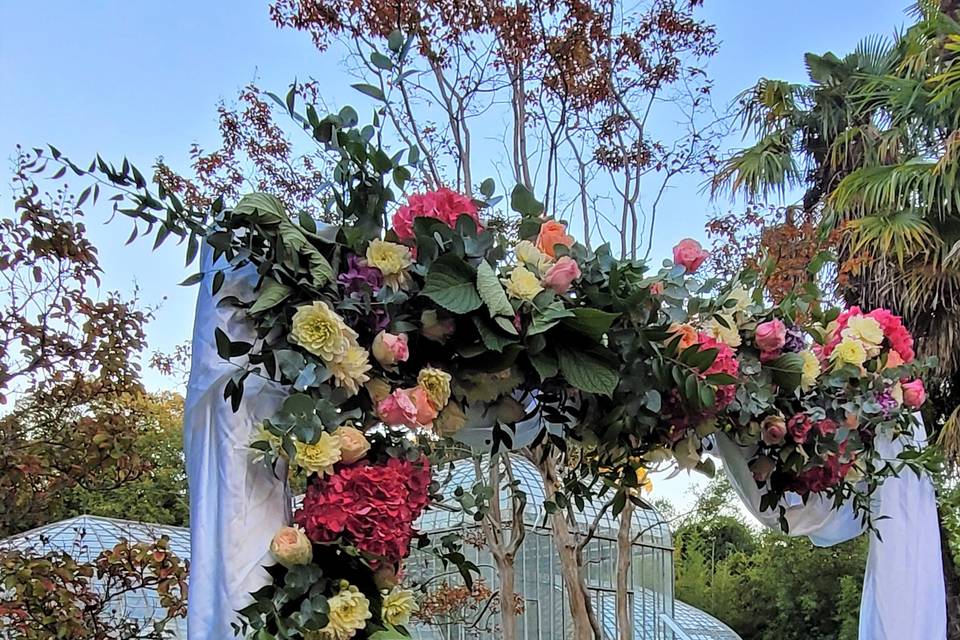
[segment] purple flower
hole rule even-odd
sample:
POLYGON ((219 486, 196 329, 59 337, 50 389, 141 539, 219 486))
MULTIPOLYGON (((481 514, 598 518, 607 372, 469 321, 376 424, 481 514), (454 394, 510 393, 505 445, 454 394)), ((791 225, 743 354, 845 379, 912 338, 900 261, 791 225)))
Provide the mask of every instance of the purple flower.
POLYGON ((884 416, 889 417, 890 413, 897 409, 898 405, 896 400, 889 391, 884 391, 877 395, 877 403, 881 406, 884 416))
POLYGON ((351 255, 347 257, 348 269, 339 275, 338 282, 343 285, 347 296, 366 292, 372 295, 376 294, 383 285, 383 275, 379 269, 369 266, 355 255, 351 255))
POLYGON ((783 351, 788 352, 797 353, 806 349, 807 347, 804 332, 798 327, 792 326, 787 329, 783 351))

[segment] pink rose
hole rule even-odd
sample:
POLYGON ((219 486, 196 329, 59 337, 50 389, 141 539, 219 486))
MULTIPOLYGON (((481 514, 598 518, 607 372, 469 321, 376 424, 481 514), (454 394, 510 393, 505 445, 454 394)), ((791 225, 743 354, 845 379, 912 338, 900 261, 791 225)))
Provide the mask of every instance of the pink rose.
POLYGON ((775 319, 770 321, 762 323, 757 326, 755 337, 756 345, 761 351, 774 352, 779 351, 784 346, 786 337, 786 328, 783 322, 779 319, 775 319))
POLYGON ((904 404, 909 408, 916 409, 923 405, 926 399, 926 393, 922 380, 918 379, 908 382, 902 383, 903 397, 904 404))
POLYGON ((778 416, 767 416, 762 423, 762 440, 766 445, 771 446, 783 444, 787 433, 787 428, 786 423, 782 417, 778 416))
POLYGON ((706 259, 709 255, 696 240, 688 238, 680 241, 673 250, 674 263, 685 267, 687 273, 692 273, 696 271, 706 259))
POLYGON ((580 278, 581 274, 581 270, 576 261, 568 256, 563 256, 556 261, 545 274, 542 282, 544 286, 554 291, 558 294, 564 294, 569 290, 574 280, 580 278))
POLYGON ((395 335, 382 330, 374 338, 371 350, 373 355, 381 365, 388 368, 399 362, 403 362, 407 360, 409 356, 408 341, 408 336, 404 334, 395 335))
POLYGON ((664 284, 660 281, 656 281, 650 285, 649 289, 650 295, 662 295, 664 291, 664 284))
POLYGON ((814 426, 815 430, 822 436, 829 436, 837 432, 838 426, 834 420, 827 418, 815 422, 814 426))
POLYGON ((416 410, 416 424, 407 426, 412 426, 431 427, 438 414, 437 410, 430 401, 426 392, 420 385, 410 389, 405 392, 416 410))
POLYGON ((397 389, 377 404, 377 413, 380 419, 389 426, 408 426, 413 427, 417 426, 417 406, 404 390, 397 389))

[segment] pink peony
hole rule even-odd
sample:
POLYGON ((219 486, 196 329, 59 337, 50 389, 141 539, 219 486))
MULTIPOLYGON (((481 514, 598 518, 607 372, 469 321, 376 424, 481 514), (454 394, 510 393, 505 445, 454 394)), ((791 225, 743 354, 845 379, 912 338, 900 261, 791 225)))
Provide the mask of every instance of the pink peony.
POLYGON ((696 271, 706 259, 709 255, 696 240, 688 238, 680 241, 674 248, 673 253, 674 263, 685 267, 687 273, 692 273, 696 271))
POLYGON ((377 404, 377 414, 384 423, 390 426, 406 426, 413 427, 418 426, 417 416, 418 408, 407 392, 403 390, 397 389, 377 404))
POLYGON ((371 350, 373 355, 382 366, 386 367, 390 367, 397 363, 406 361, 409 357, 408 338, 406 334, 395 335, 382 330, 374 339, 371 350))
POLYGON ((904 405, 912 409, 916 409, 923 405, 926 399, 926 394, 924 385, 921 379, 917 379, 909 382, 902 383, 903 397, 904 405))
POLYGON ((755 341, 758 348, 765 352, 776 352, 783 348, 786 338, 786 326, 780 319, 775 319, 770 321, 759 324, 756 329, 755 337, 755 341))
POLYGON ((545 274, 543 278, 542 284, 546 287, 553 290, 558 294, 564 294, 569 290, 574 280, 580 278, 581 272, 579 265, 573 259, 568 256, 563 256, 556 261, 545 274))
POLYGON ((413 224, 417 217, 426 217, 438 219, 453 228, 461 215, 466 215, 473 219, 480 229, 479 217, 476 207, 470 199, 458 193, 447 188, 441 188, 435 191, 410 196, 406 205, 400 207, 392 219, 393 230, 401 241, 408 241, 414 238, 413 224))

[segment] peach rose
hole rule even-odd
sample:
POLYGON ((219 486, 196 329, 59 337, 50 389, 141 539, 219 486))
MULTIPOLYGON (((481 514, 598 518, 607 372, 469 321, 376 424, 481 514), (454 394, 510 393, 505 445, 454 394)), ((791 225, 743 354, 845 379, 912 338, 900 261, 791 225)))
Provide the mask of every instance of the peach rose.
POLYGON ((363 433, 359 430, 350 426, 341 426, 333 432, 340 438, 341 450, 341 462, 348 464, 352 464, 364 458, 367 453, 370 449, 370 444, 363 433))
POLYGON ((564 294, 569 290, 574 280, 580 278, 581 274, 581 270, 576 261, 567 256, 563 256, 556 261, 549 269, 544 276, 542 282, 545 287, 553 290, 558 294, 564 294))
POLYGON ((288 568, 297 565, 309 564, 313 558, 312 544, 301 528, 288 526, 280 529, 274 536, 270 545, 270 553, 278 563, 288 568))
POLYGON ((673 250, 674 263, 685 268, 687 273, 692 273, 696 271, 706 259, 709 255, 696 240, 688 238, 680 241, 673 250))
POLYGON ((764 456, 760 456, 749 464, 749 468, 756 482, 766 482, 776 467, 775 463, 770 457, 764 456))
POLYGON ((912 409, 916 409, 923 405, 926 399, 926 394, 924 385, 921 379, 917 379, 909 382, 902 383, 903 399, 904 405, 912 409))
POLYGON ((895 350, 890 350, 889 354, 888 352, 886 363, 884 368, 886 369, 895 368, 901 366, 905 363, 903 359, 899 353, 895 350))
POLYGON ((374 404, 378 404, 390 395, 391 391, 390 385, 384 380, 380 378, 373 378, 364 385, 374 404))
POLYGON ((431 427, 439 412, 430 401, 429 396, 424 388, 419 385, 405 392, 416 409, 416 422, 418 426, 431 427))
POLYGON ((688 324, 681 324, 675 323, 669 329, 670 333, 681 335, 678 347, 681 351, 699 342, 699 338, 697 330, 692 326, 688 324))
POLYGON ((775 319, 770 321, 762 323, 756 327, 755 339, 757 347, 766 352, 777 352, 784 346, 786 335, 786 328, 783 322, 779 319, 775 319))
POLYGON ((382 330, 375 337, 372 344, 371 352, 377 360, 382 366, 387 368, 391 367, 397 363, 406 361, 409 357, 408 338, 406 334, 395 335, 382 330))
POLYGON ((569 247, 573 245, 574 241, 573 237, 567 234, 565 224, 557 221, 550 220, 542 224, 536 241, 536 245, 539 250, 552 258, 556 258, 556 252, 555 247, 558 245, 569 247))

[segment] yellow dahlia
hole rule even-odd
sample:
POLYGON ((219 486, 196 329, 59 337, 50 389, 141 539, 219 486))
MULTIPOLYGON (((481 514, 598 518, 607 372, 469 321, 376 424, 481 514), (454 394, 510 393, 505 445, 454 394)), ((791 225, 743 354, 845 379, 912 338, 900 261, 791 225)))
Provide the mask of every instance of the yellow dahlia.
POLYGON ((368 265, 379 269, 384 277, 384 281, 393 288, 399 290, 406 277, 406 272, 413 262, 412 255, 409 248, 403 245, 377 239, 370 242, 367 249, 366 256, 368 265))
POLYGON ((382 616, 384 621, 392 625, 407 625, 412 614, 420 609, 412 591, 398 587, 394 587, 391 591, 385 592, 382 604, 382 616))
POLYGON ((342 355, 356 338, 356 334, 345 324, 340 316, 325 302, 319 301, 298 308, 293 317, 290 335, 290 341, 328 362, 342 355))
POLYGON ((347 389, 351 396, 359 393, 360 386, 369 381, 367 373, 372 367, 369 361, 367 351, 356 344, 351 344, 341 356, 327 364, 337 386, 347 389))
POLYGON ((341 460, 341 447, 339 437, 324 431, 315 444, 296 442, 296 456, 295 463, 301 468, 310 473, 327 474, 332 473, 334 465, 341 460))
POLYGON ((816 355, 811 350, 805 350, 798 353, 803 360, 801 376, 801 385, 803 389, 808 389, 814 386, 821 372, 821 367, 820 362, 816 355))

